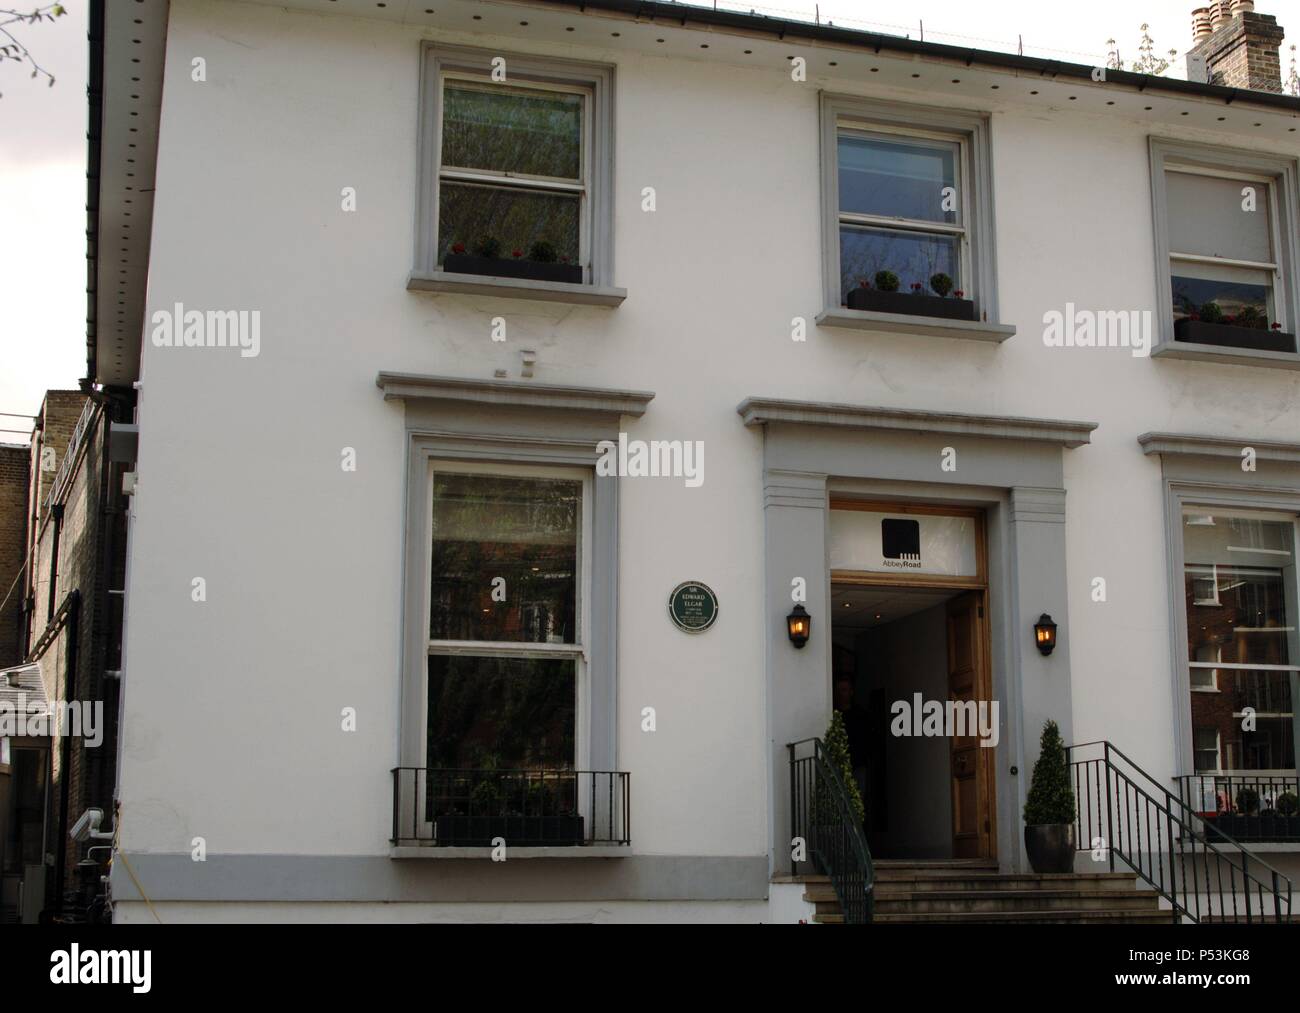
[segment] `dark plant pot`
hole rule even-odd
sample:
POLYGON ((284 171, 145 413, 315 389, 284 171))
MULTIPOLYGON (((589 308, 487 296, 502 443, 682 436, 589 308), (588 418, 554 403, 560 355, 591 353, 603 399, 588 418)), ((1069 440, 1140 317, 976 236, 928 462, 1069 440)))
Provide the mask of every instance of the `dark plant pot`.
POLYGON ((1046 825, 1025 826, 1024 839, 1030 863, 1035 873, 1073 873, 1076 847, 1074 824, 1050 824, 1046 825))
POLYGON ((1231 833, 1224 824, 1225 817, 1221 814, 1213 816, 1208 816, 1204 818, 1205 835, 1208 842, 1217 843, 1225 840, 1225 834, 1231 833))
POLYGON ((977 319, 974 301, 955 298, 943 298, 936 296, 884 291, 858 287, 847 294, 846 301, 849 309, 886 313, 933 317, 973 321, 977 319))
POLYGON ((582 844, 584 839, 584 821, 582 816, 479 816, 442 815, 435 819, 435 839, 438 846, 491 847, 494 838, 502 838, 508 847, 574 846, 582 844))
POLYGON ((578 284, 583 284, 583 268, 579 265, 560 263, 544 263, 515 257, 493 258, 467 254, 448 253, 445 258, 443 268, 445 272, 578 284))
POLYGON ((1225 347, 1247 348, 1271 351, 1292 352, 1296 351, 1295 335, 1291 333, 1237 325, 1208 322, 1184 318, 1175 322, 1175 340, 1225 347))

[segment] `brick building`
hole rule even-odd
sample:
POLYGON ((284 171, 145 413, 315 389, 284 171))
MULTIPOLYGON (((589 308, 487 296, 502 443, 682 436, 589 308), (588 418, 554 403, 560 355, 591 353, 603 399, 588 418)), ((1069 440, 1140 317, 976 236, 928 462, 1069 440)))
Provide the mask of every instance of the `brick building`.
POLYGON ((25 533, 19 550, 19 567, 26 561, 21 582, 21 629, 11 665, 27 666, 8 674, 9 691, 27 690, 27 699, 42 697, 56 714, 60 703, 77 705, 76 718, 64 707, 62 723, 51 720, 43 735, 27 727, 8 741, 9 813, 0 849, 5 888, 0 894, 0 919, 81 920, 98 887, 99 864, 78 864, 106 859, 106 848, 91 854, 88 849, 103 842, 73 842, 68 830, 89 807, 103 810, 105 830, 110 826, 115 772, 117 689, 125 549, 124 516, 121 505, 121 465, 113 461, 114 447, 122 448, 124 432, 113 432, 112 419, 130 416, 131 408, 110 397, 65 390, 48 392, 35 423, 30 449, 23 447, 25 533))

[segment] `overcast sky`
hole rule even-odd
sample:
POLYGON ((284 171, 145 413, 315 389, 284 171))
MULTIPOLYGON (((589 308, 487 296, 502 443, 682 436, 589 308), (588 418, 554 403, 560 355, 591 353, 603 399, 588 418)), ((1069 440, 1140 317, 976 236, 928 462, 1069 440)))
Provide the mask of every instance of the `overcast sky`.
MULTIPOLYGON (((85 268, 86 0, 64 0, 68 16, 37 26, 9 26, 58 81, 52 89, 11 62, 0 63, 0 316, 0 412, 36 414, 46 388, 74 388, 85 371, 85 268)), ((1022 37, 1025 54, 1083 63, 1104 64, 1107 38, 1116 37, 1126 61, 1135 57, 1142 22, 1148 22, 1159 52, 1189 48, 1192 0, 996 0, 995 4, 968 0, 826 0, 820 3, 820 17, 846 26, 907 34, 933 41, 1015 52, 1022 37)), ((791 17, 813 18, 815 3, 802 0, 773 0, 774 6, 722 1, 721 6, 791 17)), ((1282 49, 1285 77, 1291 41, 1300 37, 1300 5, 1293 0, 1258 0, 1256 10, 1298 22, 1282 49)), ((0 429, 29 428, 29 423, 0 417, 0 429)), ((0 442, 26 442, 23 437, 0 432, 0 442)), ((24 0, 22 10, 31 10, 36 0, 24 0)), ((127 0, 108 0, 110 7, 127 0)))

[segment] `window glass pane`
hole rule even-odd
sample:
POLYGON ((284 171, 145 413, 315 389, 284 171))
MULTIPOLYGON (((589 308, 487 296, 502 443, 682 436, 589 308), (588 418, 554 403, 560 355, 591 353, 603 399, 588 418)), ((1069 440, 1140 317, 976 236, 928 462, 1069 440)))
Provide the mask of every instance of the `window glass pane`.
POLYGON ((1214 727, 1194 728, 1194 742, 1195 768, 1197 772, 1206 771, 1214 771, 1219 770, 1218 729, 1214 727))
POLYGON ((841 133, 838 140, 840 211, 956 224, 958 220, 956 200, 947 202, 953 210, 944 210, 944 187, 957 188, 957 166, 959 146, 955 143, 859 136, 841 133))
POLYGON ((578 530, 581 514, 582 483, 577 480, 434 472, 430 638, 437 640, 454 640, 575 644, 578 558, 578 530))
POLYGON ((953 237, 886 229, 868 228, 844 225, 840 230, 841 297, 846 299, 848 291, 859 286, 863 278, 874 286, 875 273, 884 270, 891 271, 899 277, 899 292, 910 292, 912 283, 920 283, 930 295, 929 280, 935 273, 943 273, 953 277, 956 288, 961 288, 958 266, 957 239, 953 237))
POLYGON ((500 256, 509 259, 516 249, 526 258, 535 242, 546 242, 554 247, 561 263, 579 263, 579 196, 559 195, 516 188, 454 184, 444 181, 440 184, 438 264, 442 264, 455 243, 464 243, 468 252, 473 253, 484 239, 494 239, 500 243, 500 256))
POLYGON ((1171 266, 1174 320, 1195 314, 1205 319, 1204 309, 1209 302, 1215 304, 1224 318, 1233 317, 1233 322, 1266 330, 1274 320, 1271 280, 1267 272, 1180 261, 1174 259, 1171 266))
POLYGON ((428 663, 427 767, 439 769, 506 770, 573 770, 575 753, 576 662, 570 659, 537 659, 430 656, 428 663))
POLYGON ((578 264, 578 195, 544 194, 535 190, 519 190, 506 186, 475 186, 443 181, 439 187, 438 206, 438 263, 442 265, 455 243, 464 243, 467 251, 473 253, 484 239, 495 239, 500 245, 500 256, 510 258, 517 249, 525 258, 536 242, 550 243, 561 264, 578 264))
MULTIPOLYGON (((1295 529, 1292 521, 1196 512, 1184 516, 1185 581, 1189 660, 1294 667, 1297 658, 1295 621, 1296 609, 1295 529)), ((1191 669, 1191 715, 1198 737, 1214 729, 1220 741, 1219 761, 1223 770, 1294 769, 1295 716, 1292 703, 1298 674, 1287 669, 1191 669), (1244 720, 1247 707, 1255 711, 1254 727, 1244 720)))
POLYGON ((518 89, 501 86, 474 86, 448 81, 444 88, 442 138, 442 165, 460 168, 479 169, 577 180, 581 174, 583 97, 579 94, 518 89))
POLYGON ((1221 257, 1227 259, 1269 263, 1273 261, 1270 241, 1268 185, 1172 171, 1166 173, 1167 208, 1170 252, 1221 257), (1243 189, 1251 187, 1255 196, 1254 211, 1244 210, 1243 189))

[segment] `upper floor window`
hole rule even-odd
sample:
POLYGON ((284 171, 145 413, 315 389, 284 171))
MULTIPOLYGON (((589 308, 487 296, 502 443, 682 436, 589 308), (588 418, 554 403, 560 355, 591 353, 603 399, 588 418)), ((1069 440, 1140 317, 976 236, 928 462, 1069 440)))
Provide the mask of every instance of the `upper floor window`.
MULTIPOLYGON (((993 263, 991 168, 987 120, 978 114, 874 102, 854 97, 822 96, 826 307, 835 322, 884 329, 990 338, 971 324, 997 324, 993 263), (842 307, 861 312, 857 317, 839 311, 842 307)), ((1009 336, 1010 330, 994 327, 993 341, 1009 336)))
POLYGON ((1156 201, 1156 231, 1160 274, 1164 291, 1161 297, 1165 354, 1196 352, 1200 359, 1246 351, 1245 361, 1264 361, 1296 355, 1295 162, 1275 156, 1236 153, 1178 143, 1152 140, 1156 201))
POLYGON ((498 85, 469 75, 445 75, 441 81, 443 118, 439 173, 438 263, 453 270, 456 257, 475 257, 479 273, 513 269, 574 283, 583 283, 589 256, 587 183, 590 98, 589 89, 498 85), (502 265, 477 263, 483 261, 504 260, 502 265))
POLYGON ((607 67, 430 45, 426 48, 423 159, 417 275, 471 276, 473 282, 509 280, 512 287, 609 286, 612 271, 611 241, 612 69, 607 67))
POLYGON ((888 287, 879 282, 884 271, 897 278, 897 291, 907 295, 919 290, 930 296, 965 295, 963 266, 969 263, 968 237, 964 222, 963 165, 966 153, 962 139, 863 130, 850 120, 840 122, 838 134, 840 289, 848 297, 866 281, 877 292, 888 287), (934 284, 943 275, 951 285, 934 284))

